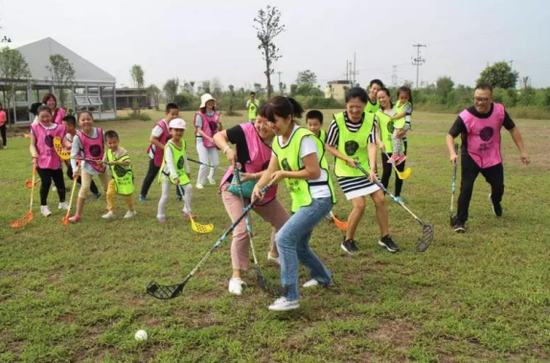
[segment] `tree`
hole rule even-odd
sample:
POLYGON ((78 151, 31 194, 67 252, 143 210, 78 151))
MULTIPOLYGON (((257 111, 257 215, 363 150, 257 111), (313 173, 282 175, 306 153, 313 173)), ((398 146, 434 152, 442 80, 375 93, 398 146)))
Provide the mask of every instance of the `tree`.
POLYGON ((480 77, 477 81, 477 84, 489 84, 494 88, 498 88, 496 87, 507 89, 514 88, 518 80, 519 75, 517 71, 513 71, 509 65, 506 61, 502 61, 496 63, 491 66, 488 66, 481 72, 480 77))
POLYGON ((274 71, 272 64, 282 57, 279 54, 279 48, 277 48, 273 42, 275 37, 285 30, 285 26, 280 24, 281 12, 275 7, 268 5, 265 11, 261 8, 258 12, 258 14, 254 19, 254 28, 257 32, 257 37, 260 41, 260 45, 258 47, 262 52, 263 59, 264 59, 266 68, 265 73, 267 81, 266 90, 267 88, 267 98, 270 99, 272 87, 271 84, 271 78, 270 78, 274 71))
POLYGON ((216 77, 211 80, 210 84, 211 94, 216 100, 217 104, 217 108, 221 108, 222 106, 223 85, 222 85, 220 80, 216 77))
POLYGON ((59 95, 60 106, 62 107, 65 105, 66 93, 65 88, 71 88, 74 82, 75 71, 73 65, 68 59, 63 56, 59 54, 49 56, 50 65, 45 66, 50 74, 50 80, 55 91, 56 89, 59 95))
POLYGON ((204 80, 206 81, 202 81, 198 88, 199 94, 209 93, 211 92, 210 81, 208 80, 204 80))
POLYGON ((134 86, 134 87, 139 89, 143 88, 145 83, 144 78, 144 72, 141 66, 136 64, 134 65, 133 65, 130 72, 134 86))
POLYGON ((444 77, 439 77, 436 81, 436 92, 439 97, 442 104, 446 104, 448 100, 449 95, 454 87, 454 83, 451 78, 447 76, 442 76, 444 77))
POLYGON ((155 105, 155 110, 159 111, 159 105, 160 101, 161 91, 156 85, 152 84, 147 88, 147 92, 148 98, 152 99, 155 105))
POLYGON ((173 102, 175 97, 178 93, 179 87, 179 80, 178 78, 175 78, 167 80, 163 87, 163 90, 165 94, 166 101, 169 102, 173 102))
MULTIPOLYGON (((5 84, 6 91, 5 96, 7 103, 7 110, 10 106, 15 97, 16 86, 22 84, 28 84, 32 76, 27 63, 25 59, 17 49, 12 49, 5 47, 0 50, 0 78, 5 84)), ((13 102, 13 116, 15 120, 16 111, 15 102, 13 102)))
POLYGON ((317 82, 317 77, 315 73, 313 71, 309 70, 305 70, 298 73, 296 81, 297 86, 306 85, 315 85, 317 82))

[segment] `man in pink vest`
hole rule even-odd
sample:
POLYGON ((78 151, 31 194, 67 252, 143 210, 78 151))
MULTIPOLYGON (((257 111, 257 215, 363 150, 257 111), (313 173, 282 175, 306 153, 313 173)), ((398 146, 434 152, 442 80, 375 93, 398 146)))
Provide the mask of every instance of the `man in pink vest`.
POLYGON ((466 232, 465 225, 468 218, 468 210, 473 191, 474 183, 480 172, 484 177, 491 186, 491 193, 489 197, 494 214, 499 218, 502 214, 501 202, 504 191, 504 177, 502 159, 500 151, 501 141, 500 131, 503 125, 509 132, 519 151, 522 163, 526 165, 530 164, 530 158, 525 149, 520 132, 506 111, 502 104, 494 103, 492 97, 492 86, 482 84, 477 86, 474 92, 474 105, 461 112, 446 137, 446 141, 450 156, 451 163, 456 162, 458 158, 454 149, 454 139, 460 135, 462 141, 461 154, 462 158, 460 195, 458 199, 457 215, 454 221, 454 232, 462 233, 466 232))

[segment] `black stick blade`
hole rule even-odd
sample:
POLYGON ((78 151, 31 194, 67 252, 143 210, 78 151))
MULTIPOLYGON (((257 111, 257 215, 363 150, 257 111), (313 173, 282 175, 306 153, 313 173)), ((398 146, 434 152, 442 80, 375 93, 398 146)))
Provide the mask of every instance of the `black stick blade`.
POLYGON ((172 299, 178 297, 181 293, 186 283, 175 285, 165 286, 167 285, 161 285, 155 282, 151 282, 147 287, 146 292, 151 296, 157 299, 164 300, 172 299))
POLYGON ((424 252, 427 250, 434 240, 434 230, 432 225, 428 224, 423 224, 423 234, 416 247, 417 251, 420 252, 424 252))

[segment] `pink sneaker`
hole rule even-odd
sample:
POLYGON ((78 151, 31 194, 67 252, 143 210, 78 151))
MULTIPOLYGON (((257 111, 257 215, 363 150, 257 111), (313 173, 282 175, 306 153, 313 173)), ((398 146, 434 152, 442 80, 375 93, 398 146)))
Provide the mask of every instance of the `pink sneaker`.
POLYGON ((393 155, 388 159, 387 163, 391 164, 395 164, 399 159, 399 156, 397 155, 393 155))
POLYGON ((398 157, 398 159, 396 163, 396 165, 399 165, 404 162, 407 158, 408 157, 404 154, 402 154, 402 155, 398 157))
POLYGON ((190 214, 183 212, 182 215, 183 213, 183 218, 186 219, 196 219, 196 215, 191 213, 192 214, 190 214))
POLYGON ((69 218, 69 220, 70 222, 75 223, 79 222, 82 219, 80 215, 79 215, 76 214, 69 218))

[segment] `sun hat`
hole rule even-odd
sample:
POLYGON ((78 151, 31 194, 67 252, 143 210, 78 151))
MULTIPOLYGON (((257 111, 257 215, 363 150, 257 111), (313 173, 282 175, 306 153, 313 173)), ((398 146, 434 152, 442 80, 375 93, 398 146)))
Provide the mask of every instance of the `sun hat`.
POLYGON ((206 107, 206 103, 211 100, 215 101, 215 99, 209 94, 207 93, 201 96, 201 103, 200 108, 204 108, 206 107))
POLYGON ((169 128, 174 129, 186 129, 186 124, 184 120, 180 118, 177 118, 170 121, 169 126, 169 128))

